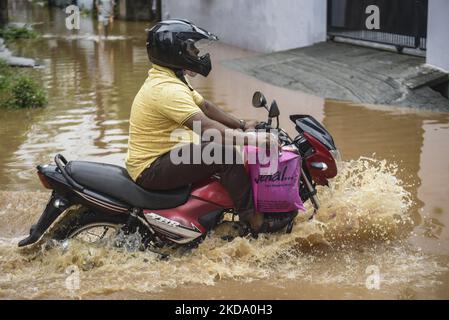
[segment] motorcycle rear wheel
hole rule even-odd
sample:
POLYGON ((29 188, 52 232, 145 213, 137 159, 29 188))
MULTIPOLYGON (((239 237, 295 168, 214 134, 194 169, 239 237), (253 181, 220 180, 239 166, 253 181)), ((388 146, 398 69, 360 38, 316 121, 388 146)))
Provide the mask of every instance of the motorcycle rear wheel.
MULTIPOLYGON (((112 239, 117 236, 120 232, 129 233, 128 226, 129 215, 125 214, 110 214, 93 211, 81 206, 68 208, 68 212, 64 213, 62 218, 53 226, 49 233, 49 238, 59 241, 70 239, 78 239, 84 242, 91 243, 112 239)), ((138 223, 136 230, 141 234, 142 239, 146 236, 148 231, 142 223, 138 223)))

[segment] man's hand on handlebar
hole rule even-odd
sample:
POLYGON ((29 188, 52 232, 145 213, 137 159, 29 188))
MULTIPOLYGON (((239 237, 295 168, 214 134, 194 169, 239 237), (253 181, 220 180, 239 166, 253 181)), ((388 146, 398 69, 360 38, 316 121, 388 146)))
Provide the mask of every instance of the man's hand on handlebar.
POLYGON ((254 120, 250 120, 245 122, 244 131, 253 131, 256 127, 258 123, 258 121, 254 120))

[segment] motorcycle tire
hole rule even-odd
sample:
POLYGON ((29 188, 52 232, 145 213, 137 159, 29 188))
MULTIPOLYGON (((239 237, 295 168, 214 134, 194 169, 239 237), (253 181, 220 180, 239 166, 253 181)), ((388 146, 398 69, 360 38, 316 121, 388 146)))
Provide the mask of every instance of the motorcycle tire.
MULTIPOLYGON (((59 241, 73 238, 83 231, 89 230, 89 227, 112 227, 118 230, 123 230, 128 233, 129 214, 110 214, 93 211, 81 206, 69 208, 66 213, 64 213, 62 218, 52 227, 49 233, 49 238, 59 241)), ((135 229, 139 231, 142 236, 147 236, 148 231, 144 225, 139 220, 135 229)))

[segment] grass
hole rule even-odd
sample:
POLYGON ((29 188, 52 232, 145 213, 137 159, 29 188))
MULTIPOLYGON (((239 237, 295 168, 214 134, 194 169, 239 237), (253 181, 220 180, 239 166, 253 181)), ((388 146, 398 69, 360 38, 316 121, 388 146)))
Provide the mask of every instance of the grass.
POLYGON ((0 59, 0 108, 19 109, 34 108, 38 108, 46 106, 48 101, 44 89, 28 75, 22 72, 18 72, 11 67, 4 61, 0 59))

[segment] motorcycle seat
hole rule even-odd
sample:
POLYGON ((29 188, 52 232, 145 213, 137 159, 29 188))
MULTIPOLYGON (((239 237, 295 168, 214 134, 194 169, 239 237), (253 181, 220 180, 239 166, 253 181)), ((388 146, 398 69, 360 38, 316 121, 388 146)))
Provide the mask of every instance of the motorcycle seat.
POLYGON ((67 173, 79 184, 93 191, 109 196, 138 208, 147 209, 164 209, 173 208, 186 203, 189 197, 191 186, 189 185, 170 190, 148 190, 144 189, 134 182, 129 175, 126 169, 119 166, 109 164, 84 161, 69 161, 65 168, 67 173))

